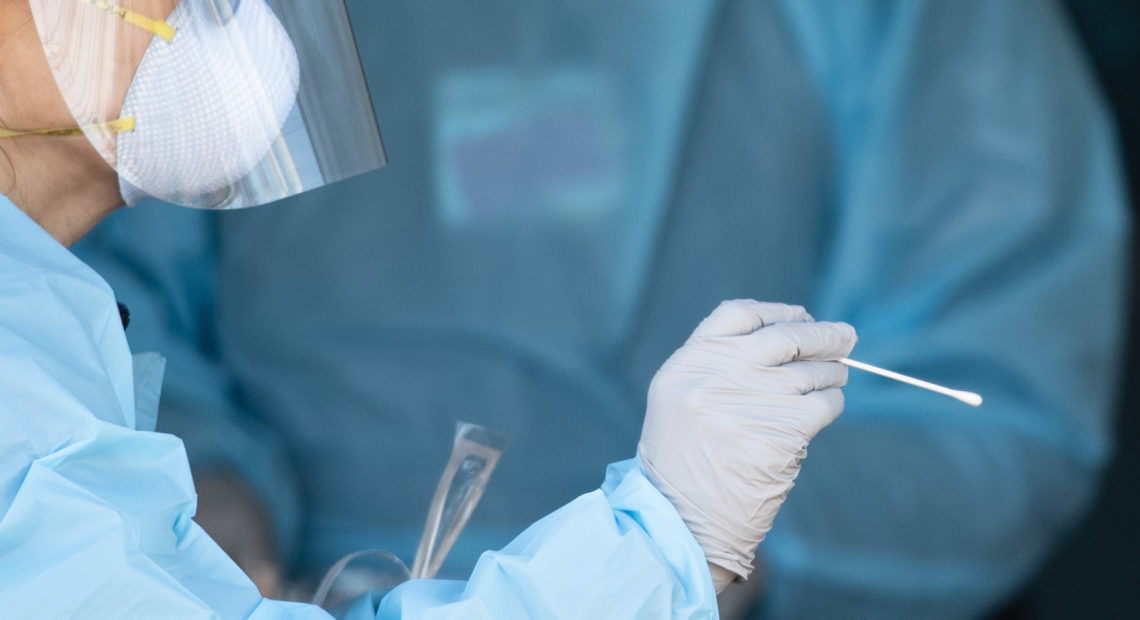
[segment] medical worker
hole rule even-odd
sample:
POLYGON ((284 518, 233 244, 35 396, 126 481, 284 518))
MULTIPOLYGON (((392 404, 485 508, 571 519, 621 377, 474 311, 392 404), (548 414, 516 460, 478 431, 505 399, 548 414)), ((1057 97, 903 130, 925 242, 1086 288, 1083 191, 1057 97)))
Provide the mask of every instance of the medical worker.
POLYGON ((857 358, 985 395, 981 409, 866 375, 851 376, 845 416, 814 443, 809 465, 760 553, 768 575, 762 598, 772 617, 978 617, 1025 581, 1092 500, 1108 452, 1121 339, 1126 221, 1112 125, 1069 26, 1053 2, 869 2, 777 1, 380 3, 348 1, 393 162, 391 168, 295 198, 277 208, 210 216, 158 208, 116 213, 88 252, 134 312, 128 339, 171 353, 161 424, 183 437, 203 490, 203 522, 242 524, 228 547, 252 567, 282 563, 287 576, 318 575, 344 553, 378 547, 412 558, 457 419, 480 422, 512 438, 471 522, 452 552, 451 574, 464 575, 483 549, 506 543, 518 528, 597 484, 596 463, 622 459, 641 429, 644 389, 660 362, 718 299, 739 297, 790 300, 861 330, 857 358), (245 487, 264 507, 225 501, 245 487), (275 545, 250 544, 257 523, 275 545))
MULTIPOLYGON (((268 600, 193 520, 195 495, 182 443, 174 436, 153 432, 164 360, 155 353, 130 356, 124 332, 129 319, 105 281, 66 249, 110 211, 151 198, 214 210, 263 204, 383 163, 384 156, 371 112, 351 119, 363 85, 345 15, 339 0, 271 5, 263 0, 199 1, 0 0, 0 312, 0 609, 6 618, 327 618, 317 606, 268 600), (314 72, 335 65, 337 80, 312 92, 314 72)), ((856 338, 850 325, 814 321, 801 307, 743 300, 722 303, 665 362, 650 388, 643 433, 626 448, 638 456, 611 466, 602 489, 583 495, 534 525, 501 552, 485 554, 468 582, 410 581, 381 600, 367 594, 344 611, 346 617, 717 617, 715 592, 753 571, 753 556, 793 483, 810 439, 841 412, 847 368, 835 361, 849 354, 856 338)))

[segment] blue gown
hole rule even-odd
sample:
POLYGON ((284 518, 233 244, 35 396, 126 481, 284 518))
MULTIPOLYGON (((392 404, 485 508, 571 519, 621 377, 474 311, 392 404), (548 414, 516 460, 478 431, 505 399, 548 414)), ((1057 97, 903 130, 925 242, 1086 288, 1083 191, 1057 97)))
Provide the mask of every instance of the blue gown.
MULTIPOLYGON (((315 606, 262 599, 254 585, 193 520, 196 498, 182 442, 174 436, 153 431, 164 367, 164 358, 154 353, 130 354, 112 291, 104 280, 0 195, 0 609, 11 618, 328 618, 326 612, 315 606)), ((468 582, 410 581, 387 596, 378 615, 369 596, 347 610, 346 618, 404 618, 600 617, 615 612, 624 617, 716 618, 715 596, 703 554, 670 504, 644 477, 635 459, 612 466, 603 488, 580 497, 528 529, 502 551, 485 553, 468 582)))
POLYGON ((1064 17, 1053 3, 745 1, 474 3, 348 2, 391 162, 389 168, 266 208, 218 215, 148 205, 115 215, 91 237, 86 254, 134 312, 130 337, 138 347, 164 351, 171 369, 159 423, 184 438, 194 467, 227 464, 241 471, 273 509, 282 547, 294 568, 320 571, 350 550, 379 546, 410 560, 458 418, 510 434, 511 442, 446 571, 465 576, 483 549, 499 547, 529 523, 599 484, 599 464, 631 457, 642 420, 645 390, 654 370, 721 299, 742 297, 804 304, 818 318, 851 322, 860 332, 855 358, 983 394, 987 404, 975 411, 936 395, 853 372, 844 416, 815 440, 797 485, 760 551, 768 574, 765 610, 773 617, 977 617, 1012 593, 1088 507, 1108 456, 1121 350, 1128 226, 1112 124, 1064 17))

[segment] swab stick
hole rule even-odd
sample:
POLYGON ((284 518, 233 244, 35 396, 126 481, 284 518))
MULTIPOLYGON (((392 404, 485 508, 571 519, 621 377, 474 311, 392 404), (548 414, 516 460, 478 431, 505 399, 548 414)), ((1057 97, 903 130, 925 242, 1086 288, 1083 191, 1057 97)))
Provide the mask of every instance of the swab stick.
POLYGON ((841 358, 836 361, 848 366, 922 388, 954 398, 969 405, 977 407, 982 404, 983 400, 979 394, 972 392, 952 389, 895 372, 847 358, 841 358))

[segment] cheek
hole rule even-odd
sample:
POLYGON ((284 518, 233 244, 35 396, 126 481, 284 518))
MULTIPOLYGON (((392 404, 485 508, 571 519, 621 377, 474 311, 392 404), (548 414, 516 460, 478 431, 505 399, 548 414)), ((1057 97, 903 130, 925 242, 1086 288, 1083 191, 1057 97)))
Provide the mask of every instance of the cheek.
POLYGON ((23 130, 58 128, 73 126, 75 121, 55 80, 53 71, 35 28, 29 23, 27 27, 19 31, 16 40, 6 42, 4 53, 6 81, 3 97, 3 125, 9 128, 23 130))
MULTIPOLYGON (((128 24, 115 15, 80 2, 61 3, 56 0, 29 0, 41 45, 34 46, 40 53, 39 64, 47 69, 48 78, 38 85, 39 95, 35 98, 41 102, 39 127, 62 127, 76 125, 94 125, 117 119, 136 70, 153 38, 150 32, 128 24), (54 89, 54 97, 48 95, 54 89)), ((173 0, 136 1, 122 4, 145 14, 166 17, 173 8, 173 0)), ((105 160, 113 164, 115 155, 115 136, 111 131, 98 135, 88 135, 92 143, 105 160)))

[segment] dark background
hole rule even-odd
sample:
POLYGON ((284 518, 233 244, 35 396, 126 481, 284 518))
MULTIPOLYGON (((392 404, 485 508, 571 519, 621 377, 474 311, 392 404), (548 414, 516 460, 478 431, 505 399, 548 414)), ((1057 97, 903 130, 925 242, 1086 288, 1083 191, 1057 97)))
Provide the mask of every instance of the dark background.
MULTIPOLYGON (((1123 388, 1120 398, 1116 452, 1102 488, 1100 500, 1080 526, 1066 539, 1035 579, 994 620, 1023 620, 1089 618, 1140 618, 1140 353, 1137 325, 1140 315, 1140 254, 1133 246, 1128 343, 1123 388)), ((1117 121, 1124 153, 1133 215, 1140 221, 1140 75, 1140 2, 1133 0, 1066 0, 1065 5, 1083 41, 1117 121)))

